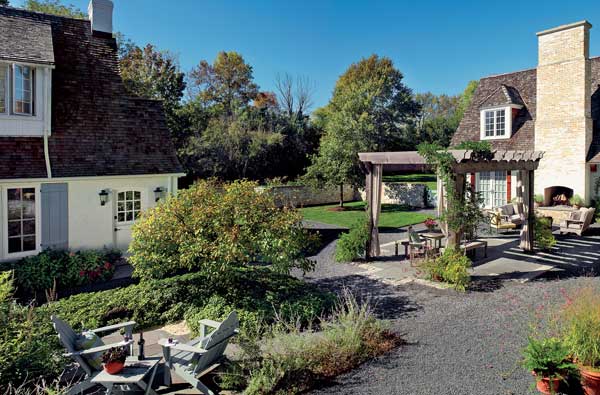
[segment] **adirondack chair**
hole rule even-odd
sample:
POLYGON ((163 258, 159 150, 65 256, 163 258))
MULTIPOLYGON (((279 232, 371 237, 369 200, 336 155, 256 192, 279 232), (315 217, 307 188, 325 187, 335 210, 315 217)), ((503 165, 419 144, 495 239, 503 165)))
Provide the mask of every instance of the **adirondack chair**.
POLYGON ((171 343, 166 339, 160 339, 158 343, 162 346, 164 359, 167 367, 165 371, 165 384, 169 386, 171 382, 170 371, 174 373, 205 395, 215 395, 200 379, 220 365, 220 361, 231 338, 239 332, 239 321, 236 312, 232 311, 224 321, 220 322, 204 319, 200 321, 200 336, 186 344, 171 343), (207 336, 207 328, 215 329, 207 336))
MULTIPOLYGON (((134 340, 128 340, 113 344, 102 345, 84 350, 78 350, 77 341, 81 336, 72 329, 71 326, 53 314, 51 320, 61 342, 68 352, 64 355, 72 358, 85 373, 84 379, 69 390, 68 394, 72 395, 81 393, 96 385, 90 382, 101 370, 93 366, 86 357, 97 353, 105 351, 113 347, 124 346, 130 346, 130 352, 134 340)), ((129 339, 132 339, 132 332, 135 325, 135 321, 131 321, 120 324, 117 324, 90 330, 96 334, 112 332, 124 328, 125 332, 129 339)))

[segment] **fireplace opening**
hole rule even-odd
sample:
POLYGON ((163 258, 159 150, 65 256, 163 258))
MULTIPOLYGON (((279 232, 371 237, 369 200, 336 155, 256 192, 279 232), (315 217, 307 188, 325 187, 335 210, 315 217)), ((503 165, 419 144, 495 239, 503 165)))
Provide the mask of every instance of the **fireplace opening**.
POLYGON ((553 186, 544 189, 544 206, 548 206, 569 205, 569 200, 573 195, 573 189, 563 186, 553 186))

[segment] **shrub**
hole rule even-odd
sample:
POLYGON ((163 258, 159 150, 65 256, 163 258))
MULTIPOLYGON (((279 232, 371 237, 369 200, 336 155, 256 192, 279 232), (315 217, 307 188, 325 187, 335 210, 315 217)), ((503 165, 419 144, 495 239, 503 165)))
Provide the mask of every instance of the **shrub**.
POLYGON ((300 213, 292 209, 276 207, 270 194, 258 192, 256 183, 245 181, 236 181, 230 184, 220 184, 215 181, 199 181, 189 189, 180 191, 176 197, 171 197, 154 208, 145 212, 133 228, 133 238, 129 249, 131 256, 129 260, 134 265, 134 275, 144 279, 165 277, 187 271, 201 271, 217 275, 227 274, 229 268, 244 266, 256 262, 269 264, 275 271, 286 273, 294 266, 308 271, 314 264, 304 256, 314 239, 302 226, 300 213))
POLYGON ((561 327, 561 332, 566 345, 578 363, 591 368, 600 369, 600 292, 597 288, 585 287, 573 294, 568 296, 566 304, 561 309, 558 322, 561 327))
POLYGON ((450 248, 446 248, 442 255, 434 259, 430 259, 425 263, 424 268, 427 272, 428 278, 437 281, 443 281, 449 283, 456 289, 464 292, 470 281, 470 277, 468 270, 471 266, 471 262, 469 258, 465 256, 462 251, 450 248))
POLYGON ((529 336, 527 347, 523 351, 523 366, 529 372, 534 372, 536 376, 536 380, 540 380, 543 378, 558 378, 563 380, 570 374, 577 372, 577 367, 570 359, 570 352, 561 339, 553 337, 538 339, 529 336))
POLYGON ((373 316, 368 303, 360 304, 350 295, 346 293, 330 320, 320 321, 321 331, 308 331, 302 332, 294 326, 280 324, 273 327, 271 332, 263 341, 263 350, 257 363, 255 369, 251 370, 248 385, 244 392, 245 395, 282 393, 295 394, 303 392, 314 386, 317 382, 326 380, 349 370, 371 358, 386 352, 400 344, 398 336, 389 331, 388 323, 377 319, 373 316))
POLYGON ((534 202, 539 203, 537 204, 542 204, 544 200, 544 196, 540 194, 535 194, 534 197, 534 202))
POLYGON ((36 376, 58 374, 63 367, 61 355, 54 346, 56 342, 56 335, 52 340, 40 333, 39 316, 33 307, 19 305, 12 298, 13 289, 11 272, 0 273, 0 393, 7 393, 11 382, 20 384, 36 376))
POLYGON ((539 216, 535 218, 534 229, 535 238, 535 242, 538 248, 542 250, 548 250, 553 247, 556 243, 556 239, 552 232, 552 219, 547 217, 541 217, 539 216))
POLYGON ((108 280, 113 276, 115 262, 122 256, 118 251, 102 250, 86 250, 74 252, 63 250, 46 250, 36 255, 28 257, 4 267, 6 269, 12 269, 15 273, 15 284, 19 293, 34 295, 38 292, 53 288, 55 280, 57 289, 66 289, 94 282, 108 280))
POLYGON ((358 221, 351 227, 349 232, 341 235, 336 245, 335 258, 337 262, 350 262, 360 257, 364 256, 369 235, 367 217, 365 216, 358 221))
POLYGON ((576 194, 570 198, 569 201, 571 205, 583 206, 585 202, 582 197, 576 194))

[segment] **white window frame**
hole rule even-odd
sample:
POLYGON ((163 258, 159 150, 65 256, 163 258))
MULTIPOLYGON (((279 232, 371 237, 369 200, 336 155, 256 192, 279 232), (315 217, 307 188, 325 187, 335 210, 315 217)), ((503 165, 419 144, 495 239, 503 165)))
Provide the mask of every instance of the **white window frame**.
MULTIPOLYGON (((140 204, 140 208, 139 211, 140 215, 143 210, 144 206, 144 193, 141 189, 131 188, 126 188, 124 189, 120 189, 116 191, 115 196, 115 220, 116 224, 120 226, 132 224, 136 222, 135 213, 136 209, 135 208, 135 201, 138 200, 134 198, 132 201, 134 206, 133 211, 133 219, 131 220, 119 221, 118 216, 120 212, 118 207, 119 201, 119 193, 135 192, 139 192, 140 196, 139 200, 140 204)), ((126 205, 127 200, 126 198, 125 203, 126 205)), ((128 210, 123 211, 126 213, 128 210)))
POLYGON ((3 224, 2 231, 2 239, 4 258, 9 260, 21 258, 37 254, 41 252, 41 197, 39 185, 14 184, 16 185, 8 185, 2 189, 2 220, 3 224), (18 188, 24 189, 27 188, 33 188, 35 191, 35 241, 36 247, 34 250, 12 253, 8 252, 9 245, 8 244, 8 189, 17 189, 18 188))
POLYGON ((35 116, 35 80, 36 76, 35 67, 28 65, 17 63, 12 64, 12 77, 11 81, 12 85, 12 113, 19 116, 27 116, 31 117, 35 116), (23 68, 29 68, 30 73, 29 80, 29 91, 30 99, 29 103, 30 107, 30 112, 17 112, 16 99, 17 85, 16 87, 17 69, 18 67, 23 68))
POLYGON ((0 115, 8 115, 10 112, 10 92, 11 88, 10 73, 10 64, 2 63, 0 63, 0 65, 1 65, 5 66, 6 70, 5 71, 5 80, 4 95, 5 111, 1 112, 0 111, 0 115))
POLYGON ((480 112, 480 140, 496 140, 509 139, 512 135, 513 109, 520 109, 524 106, 513 104, 506 106, 501 106, 482 108, 480 112), (486 136, 486 114, 489 112, 493 112, 493 136, 486 136), (497 133, 498 110, 500 111, 504 109, 504 134, 499 136, 497 133))
POLYGON ((508 195, 508 190, 507 174, 511 174, 506 171, 491 171, 489 172, 480 172, 476 173, 476 191, 480 193, 482 198, 484 199, 483 204, 485 208, 493 208, 510 203, 507 201, 508 195), (482 189, 482 173, 490 173, 490 178, 485 181, 488 183, 488 193, 492 197, 489 199, 485 199, 487 197, 482 189), (498 173, 503 173, 499 178, 498 173), (501 187, 497 188, 499 184, 501 187))

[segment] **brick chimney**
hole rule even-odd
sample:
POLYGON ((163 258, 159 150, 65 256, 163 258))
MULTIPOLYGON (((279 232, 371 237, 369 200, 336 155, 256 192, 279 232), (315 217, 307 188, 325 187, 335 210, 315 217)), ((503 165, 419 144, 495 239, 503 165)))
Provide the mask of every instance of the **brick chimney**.
POLYGON ((589 56, 589 31, 591 24, 587 20, 561 26, 537 33, 538 41, 537 94, 535 130, 535 150, 546 151, 535 177, 535 192, 543 194, 543 189, 552 186, 566 186, 571 188, 588 202, 590 198, 590 176, 586 160, 586 155, 592 139, 591 96, 591 74, 589 56))
POLYGON ((112 35, 113 31, 113 26, 112 22, 113 16, 113 2, 110 0, 90 0, 88 7, 88 12, 93 32, 107 33, 112 35))

